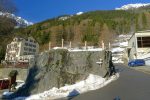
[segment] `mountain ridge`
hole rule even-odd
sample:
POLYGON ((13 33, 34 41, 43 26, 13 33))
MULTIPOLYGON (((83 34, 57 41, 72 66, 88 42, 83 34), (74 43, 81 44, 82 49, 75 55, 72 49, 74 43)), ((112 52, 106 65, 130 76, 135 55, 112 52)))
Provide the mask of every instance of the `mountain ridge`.
POLYGON ((0 16, 2 16, 15 20, 17 24, 16 27, 24 27, 29 26, 34 24, 32 22, 28 22, 28 21, 20 17, 10 13, 6 12, 1 12, 0 10, 0 16))
POLYGON ((6 39, 2 37, 0 37, 0 41, 3 46, 2 48, 3 50, 3 56, 5 53, 6 44, 10 41, 11 41, 14 36, 31 36, 35 38, 36 40, 40 45, 40 52, 46 50, 48 50, 49 43, 50 41, 52 45, 52 47, 57 46, 61 46, 61 42, 63 38, 64 40, 64 46, 69 46, 70 40, 72 43, 72 47, 80 47, 84 45, 85 41, 87 41, 87 45, 92 46, 97 46, 97 47, 101 46, 101 41, 103 40, 106 45, 107 46, 109 42, 112 43, 116 36, 120 34, 124 34, 133 33, 137 31, 145 30, 149 30, 150 28, 150 11, 148 10, 144 10, 146 8, 142 8, 140 9, 144 9, 140 11, 134 10, 111 10, 105 11, 107 10, 101 11, 100 10, 94 11, 81 13, 80 15, 74 14, 76 15, 66 15, 57 17, 40 22, 33 25, 27 26, 29 27, 18 28, 10 32, 12 33, 9 39, 8 38, 6 39))
POLYGON ((115 10, 125 10, 138 9, 138 8, 150 6, 150 3, 136 3, 134 4, 130 4, 124 5, 119 8, 115 8, 115 10))

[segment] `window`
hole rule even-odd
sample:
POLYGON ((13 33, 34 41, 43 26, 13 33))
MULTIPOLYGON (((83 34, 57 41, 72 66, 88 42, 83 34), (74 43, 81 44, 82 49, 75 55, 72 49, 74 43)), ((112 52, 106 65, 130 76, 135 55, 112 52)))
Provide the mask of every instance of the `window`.
POLYGON ((139 48, 141 48, 150 47, 150 37, 137 37, 137 43, 139 48))
POLYGON ((27 52, 22 53, 25 55, 27 55, 27 52))
POLYGON ((25 43, 25 46, 28 46, 28 43, 25 43))
POLYGON ((30 47, 32 47, 32 44, 29 44, 30 47))
POLYGON ((29 49, 25 47, 24 46, 24 50, 27 51, 29 49))
POLYGON ((33 52, 36 52, 35 48, 34 50, 33 48, 33 52))
POLYGON ((33 42, 33 40, 30 40, 30 42, 33 42))
POLYGON ((33 49, 29 48, 29 51, 32 52, 32 50, 33 49))
POLYGON ((31 45, 35 48, 36 48, 36 45, 31 45))

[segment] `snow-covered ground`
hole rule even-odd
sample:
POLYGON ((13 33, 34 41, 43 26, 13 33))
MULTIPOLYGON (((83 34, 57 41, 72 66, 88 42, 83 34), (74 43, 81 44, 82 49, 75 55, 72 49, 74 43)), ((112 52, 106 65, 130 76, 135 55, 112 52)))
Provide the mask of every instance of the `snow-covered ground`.
POLYGON ((137 57, 140 59, 144 59, 145 61, 145 65, 150 66, 150 52, 147 53, 139 56, 137 57))
POLYGON ((128 41, 131 36, 132 35, 119 35, 116 39, 114 43, 112 45, 112 50, 111 48, 113 58, 112 59, 114 63, 124 63, 122 58, 123 56, 123 52, 128 45, 128 41))
POLYGON ((55 47, 52 49, 66 49, 70 51, 70 52, 74 52, 87 51, 102 51, 102 48, 95 48, 92 46, 87 46, 87 48, 84 47, 80 48, 72 48, 62 47, 64 48, 60 47, 55 47))
MULTIPOLYGON (((114 75, 107 79, 96 75, 90 74, 89 75, 86 80, 81 81, 76 83, 76 84, 71 85, 67 85, 58 89, 59 88, 55 88, 55 87, 49 90, 45 91, 42 93, 37 94, 29 96, 30 97, 20 97, 13 99, 16 100, 40 100, 55 99, 66 97, 70 97, 75 96, 80 94, 91 90, 95 90, 103 87, 115 80, 118 79, 119 75, 119 73, 116 73, 118 74, 114 75)), ((7 95, 7 93, 4 94, 7 95)))

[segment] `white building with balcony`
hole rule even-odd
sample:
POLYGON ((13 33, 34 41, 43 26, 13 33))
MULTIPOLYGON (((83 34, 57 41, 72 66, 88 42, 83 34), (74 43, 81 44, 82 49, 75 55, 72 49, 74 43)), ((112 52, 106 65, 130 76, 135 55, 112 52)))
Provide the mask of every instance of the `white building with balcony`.
POLYGON ((11 43, 7 45, 6 53, 5 57, 5 61, 10 62, 28 62, 32 57, 33 59, 35 55, 38 54, 39 50, 39 45, 35 40, 33 37, 23 38, 19 37, 15 37, 11 43))

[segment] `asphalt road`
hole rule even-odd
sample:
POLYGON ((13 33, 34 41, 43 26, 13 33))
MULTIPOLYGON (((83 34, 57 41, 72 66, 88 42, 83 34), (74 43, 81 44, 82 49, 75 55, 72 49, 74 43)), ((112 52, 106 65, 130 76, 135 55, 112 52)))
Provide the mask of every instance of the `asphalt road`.
MULTIPOLYGON (((88 92, 87 93, 81 94, 71 99, 74 100, 114 100, 114 98, 119 97, 120 99, 121 100, 150 100, 150 74, 146 74, 142 72, 131 69, 123 65, 116 65, 116 67, 120 73, 120 75, 119 79, 104 87, 100 89, 88 92)), ((119 100, 118 98, 117 100, 119 100)))

